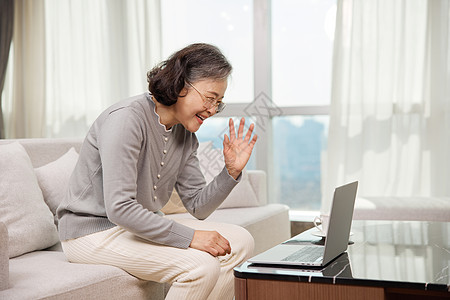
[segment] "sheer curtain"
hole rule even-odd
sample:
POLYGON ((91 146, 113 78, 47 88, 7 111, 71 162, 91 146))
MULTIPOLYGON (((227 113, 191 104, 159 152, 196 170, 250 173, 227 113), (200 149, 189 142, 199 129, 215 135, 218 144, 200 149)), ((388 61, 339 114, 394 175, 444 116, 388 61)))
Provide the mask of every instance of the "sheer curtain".
POLYGON ((328 144, 323 175, 322 212, 328 211, 334 187, 355 180, 360 180, 358 196, 450 196, 450 186, 447 181, 450 177, 450 83, 450 50, 449 46, 450 26, 450 8, 448 0, 414 0, 402 1, 380 0, 373 1, 355 0, 339 0, 338 7, 333 62, 332 95, 328 144))
POLYGON ((4 126, 2 108, 2 93, 5 82, 6 73, 9 54, 13 31, 14 9, 14 0, 2 0, 0 3, 0 139, 5 138, 4 131, 4 126))
POLYGON ((25 0, 15 0, 14 15, 13 52, 13 61, 8 63, 8 82, 11 81, 12 88, 7 92, 4 100, 6 109, 4 113, 9 114, 5 116, 5 135, 7 138, 16 137, 41 137, 44 132, 45 90, 45 55, 44 0, 29 1, 25 0))
POLYGON ((12 107, 6 128, 9 138, 28 137, 83 137, 100 112, 110 105, 126 97, 144 92, 147 85, 145 73, 161 59, 160 42, 160 0, 136 0, 132 1, 118 0, 38 0, 36 1, 20 1, 20 6, 16 11, 16 28, 21 28, 14 37, 13 95, 11 99, 12 107), (35 66, 31 75, 27 61, 35 66), (25 40, 27 44, 21 44, 25 40))

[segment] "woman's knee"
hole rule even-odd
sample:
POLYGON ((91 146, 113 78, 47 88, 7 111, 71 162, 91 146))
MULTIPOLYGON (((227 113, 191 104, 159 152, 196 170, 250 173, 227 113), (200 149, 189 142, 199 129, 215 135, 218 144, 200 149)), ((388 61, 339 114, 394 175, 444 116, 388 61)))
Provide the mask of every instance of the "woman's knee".
POLYGON ((179 279, 183 281, 200 281, 209 282, 215 284, 215 283, 219 277, 221 265, 218 259, 205 252, 200 253, 194 258, 191 257, 191 261, 189 269, 187 269, 187 273, 179 279))
POLYGON ((183 268, 184 270, 176 276, 172 282, 172 286, 167 295, 166 299, 206 299, 216 285, 219 279, 221 271, 221 267, 218 259, 205 252, 200 254, 200 251, 194 255, 190 255, 186 257, 186 264, 183 268))
MULTIPOLYGON (((200 265, 202 266, 197 266, 197 271, 198 273, 201 277, 213 282, 216 282, 220 275, 221 269, 220 271, 221 267, 219 260, 216 258, 211 256, 212 259, 207 263, 200 265)), ((209 255, 211 254, 207 254, 205 255, 209 255)))
POLYGON ((239 226, 234 226, 233 231, 233 235, 231 243, 232 251, 240 253, 247 257, 252 255, 254 248, 254 244, 255 244, 253 236, 244 228, 239 226))

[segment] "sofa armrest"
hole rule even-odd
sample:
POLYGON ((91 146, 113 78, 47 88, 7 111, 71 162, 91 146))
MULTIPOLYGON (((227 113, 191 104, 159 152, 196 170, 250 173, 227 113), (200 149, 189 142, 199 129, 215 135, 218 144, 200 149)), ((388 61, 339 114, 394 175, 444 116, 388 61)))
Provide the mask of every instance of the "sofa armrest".
POLYGON ((267 190, 266 173, 262 170, 248 170, 247 172, 250 183, 257 197, 259 206, 262 206, 267 204, 267 190))
POLYGON ((4 290, 9 288, 9 249, 8 251, 9 238, 7 228, 5 224, 1 222, 0 223, 0 291, 4 290))

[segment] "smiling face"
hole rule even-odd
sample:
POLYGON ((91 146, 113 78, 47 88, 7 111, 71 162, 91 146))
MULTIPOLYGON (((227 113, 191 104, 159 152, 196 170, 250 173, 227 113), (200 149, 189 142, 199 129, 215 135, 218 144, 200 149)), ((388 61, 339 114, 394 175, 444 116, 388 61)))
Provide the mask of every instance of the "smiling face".
POLYGON ((173 106, 173 116, 176 123, 181 123, 185 128, 187 130, 193 133, 197 131, 206 119, 212 116, 216 113, 215 107, 209 108, 205 105, 205 96, 209 99, 215 99, 222 102, 227 86, 227 80, 212 80, 208 79, 190 83, 197 89, 195 89, 189 85, 180 92, 181 96, 173 106))

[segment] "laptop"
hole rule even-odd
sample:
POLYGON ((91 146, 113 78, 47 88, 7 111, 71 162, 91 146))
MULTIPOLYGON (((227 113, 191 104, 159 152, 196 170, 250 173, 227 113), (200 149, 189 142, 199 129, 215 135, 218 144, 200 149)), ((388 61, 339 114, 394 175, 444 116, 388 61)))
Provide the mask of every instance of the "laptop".
POLYGON ((255 264, 285 265, 307 267, 323 267, 346 251, 348 245, 358 182, 357 181, 335 188, 330 214, 328 229, 324 246, 311 244, 305 245, 301 245, 293 243, 282 243, 250 259, 249 262, 255 264))
POLYGON ((274 269, 274 265, 264 264, 250 264, 246 266, 250 270, 254 270, 259 273, 273 273, 275 269, 278 274, 286 274, 290 272, 294 272, 298 275, 304 275, 317 277, 321 277, 346 278, 346 279, 353 278, 351 264, 350 260, 346 251, 344 253, 336 258, 333 262, 324 267, 310 267, 282 265, 277 265, 274 269))

